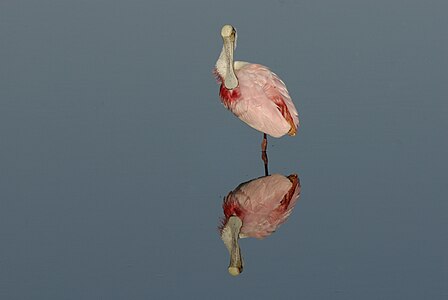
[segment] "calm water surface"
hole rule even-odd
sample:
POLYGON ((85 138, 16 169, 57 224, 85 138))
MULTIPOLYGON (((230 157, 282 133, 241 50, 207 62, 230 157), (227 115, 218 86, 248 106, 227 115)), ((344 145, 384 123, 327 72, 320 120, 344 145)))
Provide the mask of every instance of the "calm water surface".
POLYGON ((239 1, 0 1, 0 299, 225 299, 237 296, 243 299, 320 299, 448 299, 448 203, 447 199, 448 105, 448 1, 259 1, 255 4, 243 4, 239 1), (247 268, 237 279, 227 274, 228 254, 217 232, 223 197, 240 183, 264 175, 260 155, 261 135, 238 120, 219 103, 218 87, 210 73, 221 49, 220 27, 229 22, 239 30, 235 59, 267 64, 284 79, 299 111, 302 125, 296 138, 271 139, 268 147, 271 173, 300 174, 302 194, 291 217, 276 233, 264 240, 246 239, 241 241, 247 268))

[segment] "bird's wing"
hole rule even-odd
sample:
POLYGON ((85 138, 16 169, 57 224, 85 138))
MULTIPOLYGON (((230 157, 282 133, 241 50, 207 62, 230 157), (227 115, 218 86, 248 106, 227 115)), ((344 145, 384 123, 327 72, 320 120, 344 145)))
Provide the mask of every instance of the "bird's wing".
POLYGON ((282 101, 286 106, 293 121, 296 128, 299 126, 299 122, 298 113, 296 108, 283 81, 273 72, 269 71, 271 75, 269 82, 265 86, 265 91, 269 98, 273 99, 275 101, 282 101))
POLYGON ((287 177, 291 183, 291 187, 290 188, 281 201, 279 206, 274 210, 272 212, 269 217, 271 223, 277 227, 283 223, 284 223, 291 213, 300 195, 301 189, 300 179, 298 178, 297 174, 292 174, 287 177))
POLYGON ((264 132, 274 137, 279 137, 287 133, 291 129, 291 125, 287 121, 283 115, 280 106, 269 95, 266 91, 266 87, 273 79, 270 71, 261 65, 247 64, 237 71, 241 96, 239 100, 230 108, 235 115, 252 127, 262 132, 264 132))
POLYGON ((242 208, 244 206, 245 214, 242 231, 244 235, 262 238, 267 236, 277 229, 279 224, 283 223, 290 214, 292 207, 289 202, 285 203, 284 198, 290 199, 289 192, 292 187, 292 182, 285 176, 278 174, 262 177, 243 184, 233 191, 234 198, 238 200, 242 208))

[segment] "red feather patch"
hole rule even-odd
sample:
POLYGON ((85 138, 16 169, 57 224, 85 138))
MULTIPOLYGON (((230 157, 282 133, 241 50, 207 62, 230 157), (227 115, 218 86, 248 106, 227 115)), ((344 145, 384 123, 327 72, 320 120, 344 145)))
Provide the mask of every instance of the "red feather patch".
POLYGON ((241 96, 241 94, 239 86, 234 89, 230 90, 227 89, 224 85, 225 84, 221 84, 220 91, 220 97, 223 104, 228 108, 230 107, 232 103, 238 100, 241 96))
POLYGON ((244 212, 237 201, 232 198, 232 192, 227 196, 225 197, 223 203, 222 208, 223 206, 224 217, 221 219, 221 223, 219 227, 219 231, 222 232, 223 229, 228 220, 231 216, 237 216, 241 219, 245 218, 244 217, 244 212))

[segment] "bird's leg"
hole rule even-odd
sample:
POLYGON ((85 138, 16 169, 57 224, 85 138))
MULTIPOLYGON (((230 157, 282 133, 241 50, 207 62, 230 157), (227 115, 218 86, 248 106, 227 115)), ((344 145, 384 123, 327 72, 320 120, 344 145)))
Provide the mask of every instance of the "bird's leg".
POLYGON ((266 176, 270 175, 269 174, 268 169, 268 165, 267 148, 267 136, 265 132, 263 135, 263 138, 261 146, 262 149, 262 153, 261 157, 264 163, 265 175, 266 176))

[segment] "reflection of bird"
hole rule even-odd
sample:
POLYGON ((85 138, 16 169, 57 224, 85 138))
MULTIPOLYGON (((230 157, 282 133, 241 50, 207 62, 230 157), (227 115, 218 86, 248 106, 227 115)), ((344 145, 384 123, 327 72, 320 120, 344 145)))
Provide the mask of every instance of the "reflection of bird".
POLYGON ((230 25, 224 25, 221 31, 221 35, 223 39, 223 47, 220 55, 216 63, 215 70, 216 77, 221 84, 220 91, 220 96, 224 105, 238 117, 252 127, 262 132, 277 138, 287 134, 292 136, 296 134, 299 123, 298 114, 285 85, 280 78, 266 67, 262 65, 238 61, 233 62, 233 53, 236 46, 237 35, 235 29, 230 25))
POLYGON ((301 187, 299 178, 295 173, 286 177, 279 174, 268 175, 239 185, 236 189, 228 194, 224 199, 223 206, 224 216, 220 230, 222 239, 230 253, 230 258, 229 273, 233 275, 237 275, 242 272, 243 265, 237 238, 254 237, 260 239, 266 237, 274 232, 288 217, 291 213, 300 194, 301 187))

